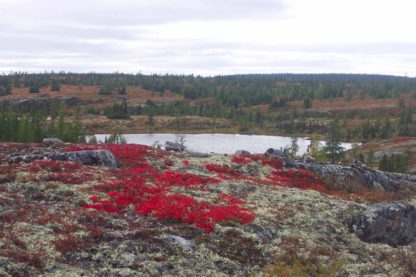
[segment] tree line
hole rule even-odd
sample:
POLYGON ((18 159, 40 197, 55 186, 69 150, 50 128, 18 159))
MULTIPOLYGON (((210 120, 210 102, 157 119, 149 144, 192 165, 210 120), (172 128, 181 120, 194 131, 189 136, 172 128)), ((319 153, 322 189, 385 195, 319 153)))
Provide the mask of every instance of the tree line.
POLYGON ((40 142, 47 137, 53 137, 58 138, 66 142, 75 142, 82 141, 83 139, 82 127, 80 118, 79 109, 76 109, 74 119, 71 123, 67 119, 67 114, 65 105, 62 103, 58 111, 58 115, 53 117, 44 114, 43 110, 34 108, 30 113, 20 113, 8 110, 4 108, 0 109, 0 141, 27 142, 40 142))
POLYGON ((410 92, 416 96, 416 79, 412 78, 380 75, 340 74, 255 74, 206 77, 190 75, 127 74, 117 73, 109 74, 89 73, 81 74, 64 72, 33 74, 19 72, 0 76, 0 93, 7 94, 12 86, 17 87, 28 87, 30 93, 38 93, 42 87, 50 86, 52 91, 58 91, 61 85, 92 86, 100 86, 100 94, 106 95, 115 93, 126 94, 126 86, 133 86, 142 88, 162 95, 167 92, 183 95, 185 99, 192 100, 210 97, 220 104, 229 107, 247 106, 272 103, 273 101, 280 102, 299 100, 305 101, 306 106, 314 99, 330 99, 338 97, 344 97, 349 100, 354 96, 376 98, 399 98, 402 92, 410 92))

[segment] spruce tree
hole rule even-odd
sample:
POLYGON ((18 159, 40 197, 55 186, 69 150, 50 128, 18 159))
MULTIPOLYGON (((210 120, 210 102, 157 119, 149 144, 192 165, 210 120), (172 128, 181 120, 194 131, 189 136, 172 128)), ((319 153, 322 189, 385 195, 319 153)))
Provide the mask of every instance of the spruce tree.
POLYGON ((329 157, 332 163, 333 163, 337 160, 343 155, 344 147, 341 146, 341 143, 339 139, 339 130, 338 121, 339 120, 335 119, 331 122, 329 133, 324 147, 323 148, 324 153, 329 157))
POLYGON ((298 151, 299 150, 298 139, 297 137, 292 137, 291 140, 291 145, 289 149, 289 152, 292 159, 294 159, 295 158, 298 151))
POLYGON ((120 95, 126 95, 126 89, 125 85, 123 85, 119 88, 118 93, 120 95))
POLYGON ((50 91, 56 92, 60 91, 60 84, 57 80, 53 80, 51 84, 51 88, 50 91))
POLYGON ((59 113, 58 123, 57 130, 57 137, 62 140, 65 141, 66 139, 66 133, 65 114, 65 105, 63 101, 60 106, 59 113))
POLYGON ((148 115, 148 117, 146 123, 146 124, 148 127, 149 132, 152 132, 154 125, 153 111, 152 113, 151 111, 148 115))

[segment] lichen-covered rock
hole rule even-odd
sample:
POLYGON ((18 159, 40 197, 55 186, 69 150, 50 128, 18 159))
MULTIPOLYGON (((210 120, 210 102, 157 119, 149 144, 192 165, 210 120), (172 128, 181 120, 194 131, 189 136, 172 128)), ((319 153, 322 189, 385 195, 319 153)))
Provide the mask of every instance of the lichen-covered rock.
POLYGON ((181 152, 185 150, 185 146, 184 145, 177 142, 174 142, 166 141, 164 146, 165 150, 172 151, 176 151, 181 152))
POLYGON ((65 143, 61 140, 57 138, 46 138, 44 139, 43 139, 42 143, 47 146, 58 145, 64 144, 65 143))
POLYGON ((304 162, 307 163, 315 163, 315 158, 311 157, 313 156, 308 155, 306 157, 305 155, 304 162))
POLYGON ((79 151, 69 152, 65 153, 65 157, 69 160, 74 162, 78 162, 85 165, 91 165, 111 167, 116 168, 117 164, 116 160, 114 156, 110 151, 106 150, 81 150, 83 151, 79 151))
POLYGON ((8 155, 5 157, 5 161, 10 164, 15 164, 23 162, 24 163, 31 163, 35 161, 42 160, 50 160, 63 161, 67 160, 67 159, 64 153, 60 153, 52 150, 48 150, 44 149, 45 150, 37 150, 27 153, 15 153, 8 155))
POLYGON ((386 243, 394 246, 401 245, 405 245, 410 243, 416 241, 416 207, 407 204, 393 203, 383 203, 370 206, 360 215, 353 217, 350 224, 349 228, 358 235, 360 239, 366 242, 377 243, 386 243))
POLYGON ((292 168, 302 168, 310 170, 332 188, 337 190, 341 190, 356 193, 364 190, 373 191, 379 191, 379 190, 391 192, 405 191, 406 190, 416 191, 416 176, 404 174, 393 173, 370 169, 356 164, 352 166, 347 166, 331 164, 327 164, 307 163, 287 161, 285 165, 292 168))
POLYGON ((282 151, 277 149, 271 148, 269 148, 264 154, 265 156, 270 157, 276 158, 283 159, 287 158, 287 155, 282 151))
POLYGON ((248 151, 246 150, 238 150, 233 154, 236 155, 241 155, 243 156, 252 154, 248 151))
POLYGON ((179 236, 173 235, 164 235, 163 234, 162 239, 171 244, 172 244, 176 245, 180 247, 184 250, 187 251, 191 251, 191 252, 195 250, 196 246, 194 242, 187 240, 184 238, 179 236))

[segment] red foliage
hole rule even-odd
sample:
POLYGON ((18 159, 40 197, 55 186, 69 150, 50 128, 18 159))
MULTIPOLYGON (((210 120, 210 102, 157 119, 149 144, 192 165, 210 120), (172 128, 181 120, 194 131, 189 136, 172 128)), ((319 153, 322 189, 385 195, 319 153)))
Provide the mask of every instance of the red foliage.
POLYGON ((96 195, 92 195, 89 199, 93 202, 97 202, 99 199, 100 198, 96 195))
POLYGON ((272 181, 275 184, 286 187, 291 187, 300 189, 305 190, 309 190, 307 189, 323 192, 325 188, 324 184, 318 179, 314 176, 312 172, 308 170, 296 169, 298 170, 277 170, 272 172, 268 179, 272 181))
POLYGON ((253 161, 251 157, 251 155, 234 155, 231 160, 232 163, 240 164, 241 165, 245 165, 251 163, 253 161))
POLYGON ((235 221, 246 224, 254 220, 254 215, 246 209, 241 207, 236 204, 228 206, 222 206, 210 205, 204 202, 199 202, 194 199, 193 198, 177 194, 169 195, 159 194, 161 195, 154 195, 146 202, 135 206, 136 212, 143 215, 152 215, 160 219, 167 219, 169 218, 179 220, 191 224, 195 224, 195 226, 204 229, 204 231, 208 232, 212 231, 217 222, 226 221, 235 221))
POLYGON ((284 164, 282 160, 270 157, 267 157, 263 155, 257 154, 253 155, 235 155, 231 160, 231 162, 242 165, 245 165, 250 163, 254 161, 259 162, 263 165, 267 165, 277 170, 278 170, 282 169, 284 164))
POLYGON ((165 165, 169 167, 174 165, 174 162, 170 160, 165 160, 164 162, 164 166, 165 165))
POLYGON ((116 206, 116 204, 111 201, 103 200, 101 201, 98 202, 100 203, 84 206, 84 208, 90 208, 102 211, 104 211, 112 213, 118 213, 122 211, 116 206))
POLYGON ((237 172, 232 168, 227 165, 210 164, 206 164, 205 167, 206 170, 210 172, 214 172, 217 173, 219 178, 226 180, 233 179, 244 178, 244 176, 243 176, 237 172))
POLYGON ((93 180, 92 179, 92 175, 87 173, 84 173, 77 175, 69 173, 57 173, 53 174, 49 174, 47 178, 47 181, 56 181, 61 182, 65 184, 81 184, 85 182, 93 180))
POLYGON ((72 145, 64 149, 65 152, 84 151, 82 150, 96 150, 100 148, 98 146, 96 147, 81 145, 72 145))
POLYGON ((106 144, 101 148, 108 150, 113 153, 116 158, 118 163, 123 166, 133 167, 139 165, 145 161, 145 157, 150 156, 150 152, 155 149, 149 146, 133 144, 106 144))
POLYGON ((203 176, 198 176, 190 174, 171 171, 166 171, 161 173, 160 173, 157 178, 157 182, 158 184, 162 184, 170 186, 176 185, 177 186, 183 186, 188 187, 200 185, 204 185, 210 183, 216 183, 221 182, 217 179, 203 176))
POLYGON ((16 164, 12 164, 10 165, 1 165, 0 168, 0 175, 4 175, 9 174, 18 167, 17 166, 16 164))
POLYGON ((56 181, 61 182, 67 184, 80 184, 85 182, 90 181, 94 178, 94 175, 90 172, 90 168, 80 165, 82 164, 71 162, 65 161, 43 160, 33 162, 26 170, 33 174, 26 177, 23 181, 29 182, 32 181, 38 182, 39 181, 56 181), (47 174, 45 177, 45 172, 47 174))
POLYGON ((97 195, 93 195, 90 199, 93 203, 84 207, 114 213, 126 212, 126 207, 133 206, 137 214, 144 215, 150 215, 160 219, 173 219, 187 223, 192 224, 209 232, 214 228, 216 223, 231 220, 245 224, 254 220, 254 215, 248 210, 240 206, 246 202, 229 196, 220 195, 220 199, 227 205, 214 205, 204 202, 198 201, 191 197, 183 195, 170 193, 170 189, 175 186, 184 186, 190 188, 211 183, 218 183, 219 180, 209 177, 171 171, 159 172, 145 163, 143 163, 134 168, 127 168, 120 171, 118 175, 118 181, 109 182, 98 188, 108 190, 107 199, 101 200, 97 195))
MULTIPOLYGON (((218 205, 196 200, 189 196, 173 193, 172 189, 179 186, 191 189, 212 183, 220 183, 218 179, 181 172, 169 171, 161 172, 152 167, 145 161, 150 154, 154 159, 157 155, 151 147, 136 145, 101 145, 100 149, 108 149, 115 155, 119 163, 130 166, 121 170, 117 174, 117 181, 111 181, 95 187, 100 191, 107 192, 106 198, 102 199, 96 195, 91 196, 91 204, 84 207, 114 213, 124 213, 132 206, 137 214, 156 217, 158 219, 173 219, 194 225, 208 232, 212 230, 217 222, 234 221, 244 224, 252 221, 254 217, 252 212, 242 206, 247 202, 227 194, 218 194, 218 205)), ((262 180, 244 175, 228 165, 206 164, 205 169, 209 172, 216 172, 221 179, 243 179, 265 184, 270 184, 301 189, 311 189, 324 192, 324 185, 308 170, 284 170, 282 160, 265 157, 261 155, 248 155, 246 156, 235 156, 230 160, 234 163, 242 165, 248 164, 254 161, 274 169, 267 179, 262 180)), ((163 160, 166 167, 174 164, 169 160, 163 160)), ((182 162, 186 167, 190 164, 187 160, 182 162)))
POLYGON ((231 205, 236 205, 245 204, 247 201, 239 199, 227 194, 219 194, 218 196, 220 200, 221 200, 231 205))
POLYGON ((187 160, 183 160, 182 162, 184 166, 189 166, 190 164, 191 163, 187 160))
POLYGON ((284 164, 282 160, 279 159, 262 156, 257 159, 260 160, 262 164, 263 165, 267 165, 277 170, 281 170, 282 169, 284 164))
POLYGON ((66 152, 86 150, 107 150, 111 152, 115 157, 119 165, 123 167, 134 167, 146 161, 146 157, 160 158, 163 156, 162 152, 155 149, 149 146, 136 144, 101 144, 94 147, 92 147, 89 145, 73 145, 64 149, 66 152))
POLYGON ((32 173, 37 173, 43 170, 43 171, 54 172, 63 172, 72 173, 77 171, 81 169, 81 165, 79 163, 69 162, 65 162, 50 160, 40 160, 32 163, 29 167, 29 171, 32 173))

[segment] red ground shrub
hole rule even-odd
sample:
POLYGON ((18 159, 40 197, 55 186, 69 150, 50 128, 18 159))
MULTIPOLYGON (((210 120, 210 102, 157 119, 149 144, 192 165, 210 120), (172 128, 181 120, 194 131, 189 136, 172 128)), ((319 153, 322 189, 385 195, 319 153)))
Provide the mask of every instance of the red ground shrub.
POLYGON ((59 172, 63 172, 72 173, 77 171, 81 169, 81 165, 78 163, 70 162, 64 161, 66 162, 51 160, 37 160, 39 161, 34 161, 29 167, 29 171, 32 173, 37 173, 41 171, 54 172, 58 173, 59 172))
MULTIPOLYGON (((126 161, 136 160, 135 167, 127 168, 120 170, 117 174, 118 181, 111 181, 95 188, 100 191, 108 191, 107 195, 105 199, 101 199, 96 195, 91 196, 92 204, 84 207, 114 213, 118 213, 125 212, 127 207, 132 206, 137 214, 153 216, 159 219, 173 219, 191 224, 203 229, 207 232, 211 232, 217 222, 230 221, 236 221, 245 224, 255 219, 253 213, 240 205, 246 202, 229 196, 220 195, 220 201, 224 202, 224 205, 215 205, 198 201, 191 197, 179 194, 170 193, 171 188, 178 186, 184 186, 190 188, 207 184, 221 182, 217 179, 205 176, 200 176, 181 172, 169 171, 159 172, 145 161, 145 153, 138 147, 138 157, 134 157, 131 153, 122 147, 119 149, 112 149, 114 155, 119 159, 126 161), (138 160, 142 162, 137 163, 138 160)), ((222 167, 229 174, 234 174, 230 168, 222 167)))
POLYGON ((208 184, 209 183, 216 183, 221 182, 217 179, 204 176, 198 176, 191 174, 177 172, 171 171, 166 171, 159 174, 158 173, 157 180, 157 184, 161 184, 171 186, 183 186, 188 187, 208 184))
POLYGON ((231 160, 232 163, 240 164, 241 165, 245 165, 251 163, 253 161, 251 157, 251 155, 234 155, 231 160))
POLYGON ((100 144, 95 146, 85 145, 73 145, 64 149, 64 151, 68 152, 86 150, 107 150, 111 152, 115 157, 118 163, 122 167, 134 167, 146 161, 146 157, 161 158, 165 155, 161 152, 149 146, 136 144, 100 144))
POLYGON ((272 181, 272 182, 281 186, 295 188, 305 190, 314 190, 322 192, 325 190, 325 186, 320 180, 315 177, 311 171, 307 170, 298 169, 296 170, 276 170, 272 172, 268 179, 272 181))

